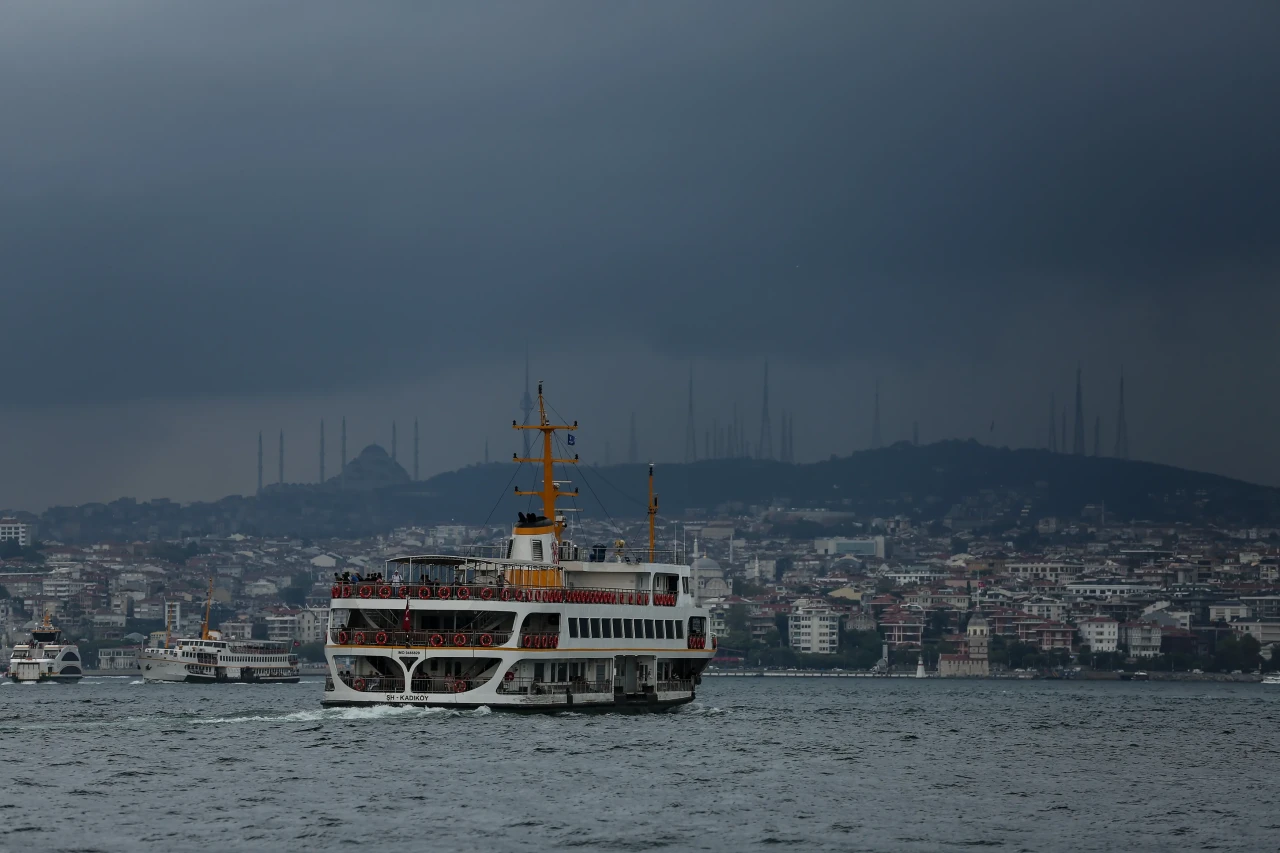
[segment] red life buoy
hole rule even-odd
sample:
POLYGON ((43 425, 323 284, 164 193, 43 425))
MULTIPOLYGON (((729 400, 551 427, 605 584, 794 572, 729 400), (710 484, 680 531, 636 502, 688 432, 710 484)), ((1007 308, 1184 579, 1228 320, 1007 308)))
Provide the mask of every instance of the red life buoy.
POLYGON ((558 644, 559 636, 558 634, 551 636, 551 648, 558 648, 558 644))
POLYGON ((433 634, 429 639, 429 644, 434 647, 439 647, 443 645, 443 637, 439 634, 433 634))
POLYGON ((403 585, 398 589, 398 594, 400 598, 405 599, 409 598, 413 594, 413 590, 407 585, 403 585))
POLYGON ((532 648, 532 640, 531 635, 524 635, 522 638, 522 646, 526 648, 532 648))
POLYGON ((467 646, 467 637, 461 633, 455 633, 452 638, 452 642, 453 646, 458 647, 467 646))
POLYGON ((715 637, 713 637, 712 640, 712 649, 715 649, 717 646, 717 641, 715 637))
POLYGON ((342 597, 347 598, 351 597, 352 587, 348 585, 344 585, 342 588, 342 597))
POLYGON ((486 586, 482 588, 479 594, 480 599, 487 601, 491 600, 493 596, 493 591, 491 587, 486 586))
POLYGON ((360 587, 359 594, 361 598, 365 599, 369 599, 371 596, 373 591, 371 586, 364 585, 360 587))
POLYGON ((375 636, 375 643, 379 645, 386 645, 389 639, 388 634, 384 631, 379 631, 375 636))
POLYGON ((437 591, 437 597, 441 599, 449 599, 451 595, 451 588, 447 586, 441 586, 437 591))
POLYGON ((493 637, 489 634, 482 634, 479 638, 479 644, 483 647, 487 647, 492 646, 493 642, 493 637))
POLYGON ((431 588, 428 586, 420 586, 417 593, 419 599, 429 599, 431 596, 431 588))
POLYGON ((383 585, 378 589, 378 593, 379 597, 385 599, 390 597, 392 592, 391 587, 387 585, 383 585))
POLYGON ((466 681, 462 680, 455 680, 453 683, 453 692, 458 693, 464 692, 469 689, 466 681))
POLYGON ((337 635, 337 640, 338 644, 343 645, 347 644, 349 637, 348 633, 344 630, 340 630, 337 635))
POLYGON ((504 676, 504 681, 510 682, 514 680, 515 676, 514 671, 507 671, 504 676))
POLYGON ((502 601, 510 601, 512 596, 511 590, 507 588, 503 588, 500 593, 500 597, 502 601))
POLYGON ((520 589, 517 594, 517 600, 521 602, 526 602, 528 599, 528 591, 524 589, 520 589))
POLYGON ((334 585, 331 590, 331 597, 335 598, 340 597, 341 593, 341 589, 338 585, 334 585))
POLYGON ((362 632, 356 632, 354 635, 354 645, 365 645, 365 634, 362 632))
POLYGON ((469 587, 465 586, 460 586, 457 591, 457 598, 460 600, 466 600, 471 597, 471 593, 469 587))
POLYGON ((352 688, 358 692, 364 692, 366 686, 365 679, 357 677, 352 683, 352 688))

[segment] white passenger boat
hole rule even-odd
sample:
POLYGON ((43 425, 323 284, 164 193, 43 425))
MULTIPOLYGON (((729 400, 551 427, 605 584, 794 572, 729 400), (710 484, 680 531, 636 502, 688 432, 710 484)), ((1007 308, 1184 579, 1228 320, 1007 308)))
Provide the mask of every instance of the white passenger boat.
MULTIPOLYGON (((138 657, 144 680, 151 682, 220 683, 297 683, 300 679, 299 661, 287 642, 259 640, 227 640, 217 631, 208 629, 209 609, 207 604, 200 637, 172 639, 166 629, 158 645, 147 646, 138 657)), ((212 581, 209 592, 211 604, 212 581)))
POLYGON ((30 639, 27 643, 15 645, 9 664, 9 678, 17 682, 44 683, 75 683, 83 677, 83 664, 78 646, 62 641, 61 630, 52 624, 50 616, 46 613, 41 624, 32 630, 30 639))
POLYGON ((1273 672, 1263 676, 1261 683, 1269 685, 1280 685, 1280 672, 1273 672))
POLYGON ((554 463, 574 464, 577 459, 557 459, 551 450, 555 432, 576 430, 577 425, 550 425, 539 383, 539 424, 513 427, 541 431, 542 457, 514 460, 542 465, 540 489, 516 493, 541 498, 543 513, 521 513, 510 538, 491 553, 400 557, 387 562, 387 576, 401 579, 334 584, 326 655, 330 669, 322 702, 329 707, 384 704, 547 711, 571 709, 648 710, 665 708, 692 701, 703 670, 716 651, 707 610, 695 604, 688 566, 675 563, 675 552, 659 553, 654 546, 654 520, 657 510, 650 467, 649 548, 629 550, 623 542, 581 549, 565 538, 565 515, 557 513, 557 499, 578 494, 553 477, 554 463))

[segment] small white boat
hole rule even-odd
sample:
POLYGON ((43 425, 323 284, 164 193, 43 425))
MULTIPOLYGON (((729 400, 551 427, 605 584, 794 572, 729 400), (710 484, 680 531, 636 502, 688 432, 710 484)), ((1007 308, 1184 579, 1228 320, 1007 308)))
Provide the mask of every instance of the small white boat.
POLYGON ((1272 672, 1263 676, 1261 683, 1269 685, 1280 685, 1280 672, 1272 672))
POLYGON ((78 646, 62 641, 60 629, 52 624, 50 617, 46 612, 42 623, 33 630, 29 643, 15 645, 9 666, 9 678, 16 682, 39 683, 75 683, 83 677, 83 666, 78 646))

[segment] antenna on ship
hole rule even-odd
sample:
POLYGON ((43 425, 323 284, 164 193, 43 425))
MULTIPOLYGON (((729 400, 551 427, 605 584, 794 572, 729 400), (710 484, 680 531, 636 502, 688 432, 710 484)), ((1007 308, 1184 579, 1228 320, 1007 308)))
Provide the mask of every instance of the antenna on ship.
POLYGON ((208 627, 212 601, 213 584, 214 580, 212 575, 209 580, 209 585, 205 613, 201 628, 201 640, 209 640, 209 632, 208 627))
POLYGON ((647 512, 648 516, 649 540, 649 562, 653 562, 655 558, 655 524, 658 507, 658 501, 654 491, 654 465, 650 462, 648 476, 648 490, 649 496, 647 512))
MULTIPOLYGON (((566 524, 565 519, 556 513, 556 500, 561 497, 578 497, 578 490, 562 491, 554 478, 553 465, 557 463, 568 464, 577 464, 579 460, 576 452, 572 459, 554 457, 552 449, 553 434, 558 431, 575 431, 579 428, 576 421, 571 425, 553 425, 548 421, 543 393, 543 382, 539 381, 537 398, 538 424, 520 424, 513 420, 513 430, 536 430, 542 433, 543 452, 541 457, 521 457, 513 454, 513 461, 519 463, 541 464, 543 471, 542 489, 521 491, 517 486, 514 493, 518 496, 533 496, 542 498, 543 516, 552 524, 557 541, 561 539, 566 524)), ((569 436, 568 444, 573 444, 573 436, 569 436)))

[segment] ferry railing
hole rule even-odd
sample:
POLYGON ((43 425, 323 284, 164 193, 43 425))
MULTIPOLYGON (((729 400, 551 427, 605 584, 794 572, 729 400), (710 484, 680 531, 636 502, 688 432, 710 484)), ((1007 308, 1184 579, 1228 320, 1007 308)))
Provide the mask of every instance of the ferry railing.
POLYGON ((567 682, 551 682, 525 677, 505 677, 496 690, 501 694, 547 695, 572 693, 576 694, 589 693, 613 693, 613 683, 610 679, 598 680, 574 679, 567 682))
POLYGON ((366 628, 359 629, 345 628, 331 631, 331 642, 336 645, 435 648, 487 648, 505 646, 513 637, 513 631, 482 631, 460 630, 417 631, 385 630, 366 628))
POLYGON ((485 684, 490 679, 480 678, 428 677, 430 678, 413 678, 410 682, 410 691, 416 693, 428 693, 449 694, 465 692, 485 684))
POLYGON ((331 593, 333 599, 379 600, 402 605, 408 599, 492 604, 499 603, 559 603, 646 606, 652 604, 664 606, 677 606, 679 597, 677 593, 653 593, 631 589, 567 586, 545 587, 481 584, 401 584, 360 582, 333 585, 331 593))
POLYGON ((339 680, 348 687, 358 692, 379 692, 400 693, 404 692, 405 681, 403 677, 386 676, 374 674, 366 675, 342 674, 339 680))

